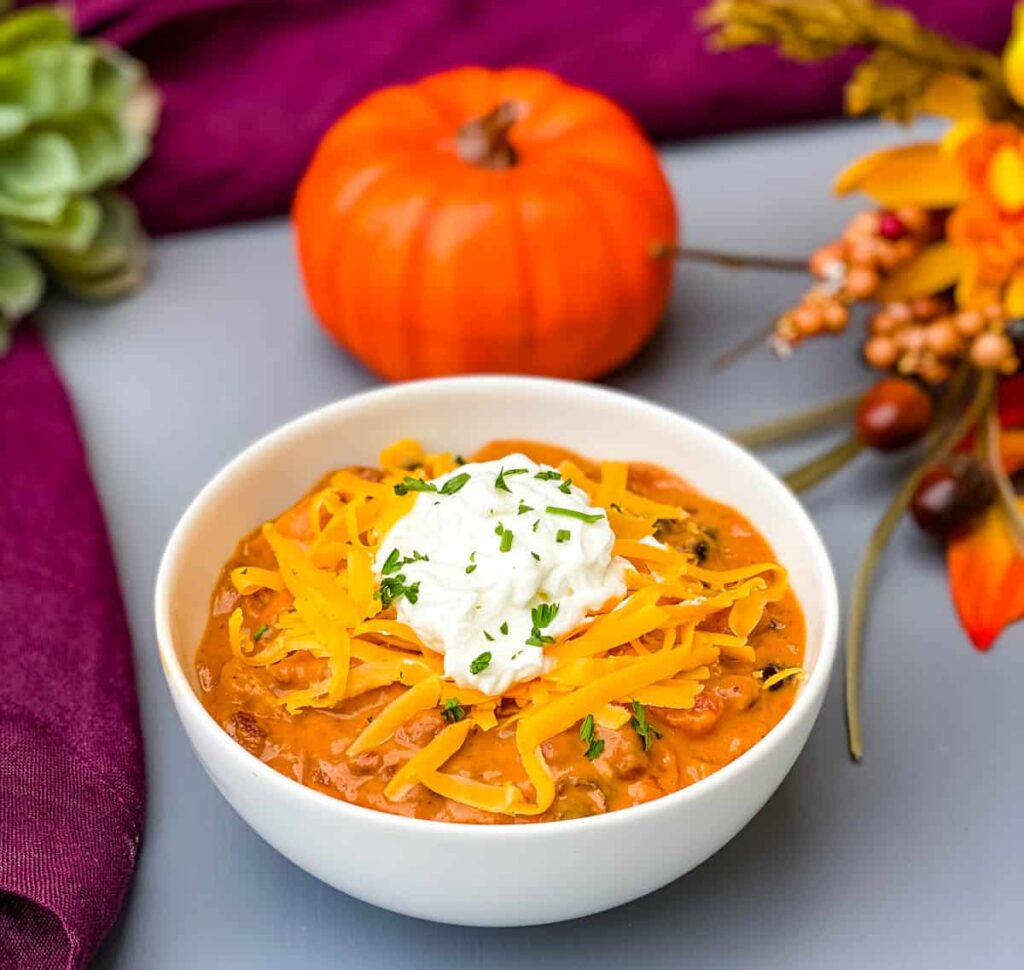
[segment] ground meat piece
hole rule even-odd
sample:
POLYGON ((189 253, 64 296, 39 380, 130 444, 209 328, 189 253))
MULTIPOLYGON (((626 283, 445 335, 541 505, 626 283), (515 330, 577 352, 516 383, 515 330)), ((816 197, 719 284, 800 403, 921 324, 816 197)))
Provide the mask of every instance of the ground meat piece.
POLYGON ((423 711, 411 718, 397 730, 395 737, 398 741, 412 744, 418 747, 423 747, 433 739, 446 723, 438 711, 423 711))
POLYGON ((228 726, 228 731, 235 740, 254 755, 259 756, 263 751, 267 737, 267 733, 260 725, 254 715, 246 711, 237 711, 231 716, 228 726))
POLYGON ((725 710, 725 703, 722 698, 712 691, 703 690, 696 698, 693 707, 688 710, 680 710, 665 708, 653 708, 652 711, 665 721, 692 736, 698 737, 707 735, 717 726, 725 710))
POLYGON ((348 759, 349 767, 354 774, 363 775, 371 775, 377 773, 381 767, 383 759, 379 752, 371 750, 348 759))
POLYGON ((627 725, 623 730, 599 730, 599 737, 606 742, 603 753, 595 762, 595 767, 604 776, 610 775, 622 780, 632 780, 640 777, 647 771, 649 760, 641 740, 634 730, 627 725))
POLYGON ((364 480, 372 482, 381 482, 385 476, 384 470, 376 468, 360 466, 352 469, 355 475, 364 480))
POLYGON ((743 711, 752 706, 758 699, 760 692, 760 685, 750 675, 737 675, 735 676, 724 676, 714 685, 713 692, 720 697, 727 706, 735 711, 743 711))
POLYGON ((329 663, 326 659, 314 657, 309 651, 302 650, 294 653, 266 669, 277 683, 285 687, 304 687, 323 681, 329 674, 329 663))
POLYGON ((586 817, 607 812, 607 800, 605 792, 597 782, 581 779, 564 779, 557 787, 556 798, 551 810, 555 819, 561 820, 586 817))

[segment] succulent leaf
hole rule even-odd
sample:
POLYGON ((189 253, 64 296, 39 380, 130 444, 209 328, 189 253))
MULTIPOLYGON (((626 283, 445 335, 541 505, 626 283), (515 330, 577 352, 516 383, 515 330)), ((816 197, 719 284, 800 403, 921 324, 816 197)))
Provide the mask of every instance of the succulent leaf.
POLYGON ((106 42, 76 39, 68 10, 60 7, 34 6, 11 12, 9 0, 0 0, 0 354, 9 330, 17 318, 35 307, 42 295, 45 275, 73 294, 96 300, 118 295, 141 283, 145 264, 145 239, 132 203, 111 188, 132 173, 148 153, 159 110, 159 98, 140 63, 106 42))

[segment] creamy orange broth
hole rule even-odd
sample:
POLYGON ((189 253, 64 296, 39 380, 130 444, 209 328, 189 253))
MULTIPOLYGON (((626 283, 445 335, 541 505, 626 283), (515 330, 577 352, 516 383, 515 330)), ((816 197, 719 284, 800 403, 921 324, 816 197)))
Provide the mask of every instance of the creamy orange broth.
MULTIPOLYGON (((796 690, 795 677, 763 690, 760 682, 776 670, 802 665, 806 629, 801 610, 791 590, 769 605, 749 640, 757 655, 753 664, 721 657, 690 710, 647 707, 649 721, 663 734, 646 752, 637 731, 628 722, 620 729, 595 728, 595 736, 605 742, 603 753, 588 761, 577 725, 545 742, 542 750, 556 784, 555 802, 541 815, 513 816, 488 813, 440 796, 419 784, 400 802, 385 797, 384 788, 400 767, 446 726, 439 707, 413 715, 385 744, 350 758, 345 751, 374 716, 405 690, 395 684, 349 698, 329 710, 305 709, 290 715, 277 699, 282 691, 306 686, 324 676, 326 662, 300 652, 270 667, 251 667, 235 659, 228 638, 228 616, 240 606, 248 630, 270 623, 292 600, 288 593, 268 590, 242 597, 231 583, 229 571, 241 565, 275 568, 274 556, 259 529, 244 538, 221 572, 212 597, 209 621, 195 660, 203 704, 225 731, 257 758, 297 782, 337 798, 380 811, 426 819, 478 823, 524 823, 581 817, 627 808, 692 785, 732 761, 764 737, 792 705, 796 690)), ((660 540, 687 551, 709 569, 723 570, 773 559, 771 547, 738 511, 701 495, 668 470, 636 462, 629 466, 629 490, 660 502, 684 507, 692 518, 659 530, 660 540)), ((461 749, 444 765, 446 772, 496 784, 512 780, 529 797, 532 793, 514 744, 514 726, 500 726, 488 732, 474 729, 461 749)), ((523 440, 488 443, 471 460, 488 461, 518 451, 538 462, 555 465, 568 457, 593 478, 599 477, 599 466, 561 448, 523 440)), ((310 539, 308 495, 277 520, 278 530, 300 541, 310 539)), ((707 618, 698 629, 724 630, 725 611, 707 618)), ((371 477, 372 469, 355 469, 371 477)))

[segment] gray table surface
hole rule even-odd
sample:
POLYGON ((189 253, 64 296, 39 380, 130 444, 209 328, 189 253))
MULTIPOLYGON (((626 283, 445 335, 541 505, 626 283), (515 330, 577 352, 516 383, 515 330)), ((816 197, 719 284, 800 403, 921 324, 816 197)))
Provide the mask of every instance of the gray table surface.
MULTIPOLYGON (((195 760, 171 706, 156 654, 150 595, 163 543, 186 504, 220 465, 264 432, 307 410, 373 385, 376 380, 326 339, 312 321, 299 288, 288 226, 278 221, 162 240, 155 245, 153 282, 135 298, 100 310, 53 302, 45 314, 45 333, 74 397, 109 523, 133 631, 148 760, 149 811, 144 849, 123 917, 100 953, 96 966, 123 968, 291 967, 462 968, 747 967, 784 968, 944 967, 973 963, 999 968, 1024 965, 1024 758, 1024 630, 1011 630, 989 655, 975 654, 959 630, 947 595, 942 558, 908 526, 901 529, 883 570, 871 626, 865 685, 866 760, 857 767, 846 759, 838 668, 817 727, 792 773, 764 810, 731 844, 687 877, 632 905, 572 923, 517 930, 463 929, 402 918, 346 897, 302 872, 261 841, 227 806, 195 760)), ((849 338, 807 347, 790 363, 756 353, 723 374, 709 373, 708 360, 797 296, 802 278, 690 265, 679 270, 669 320, 642 356, 609 381, 727 430, 869 382, 849 338)), ((828 201, 829 179, 844 161, 886 139, 908 137, 870 124, 834 124, 687 144, 663 151, 691 244, 799 255, 834 235, 857 203, 828 201)), ((901 461, 867 457, 807 499, 834 558, 841 590, 847 590, 864 538, 900 473, 901 461)), ((781 470, 815 447, 804 443, 769 453, 768 463, 781 470)))

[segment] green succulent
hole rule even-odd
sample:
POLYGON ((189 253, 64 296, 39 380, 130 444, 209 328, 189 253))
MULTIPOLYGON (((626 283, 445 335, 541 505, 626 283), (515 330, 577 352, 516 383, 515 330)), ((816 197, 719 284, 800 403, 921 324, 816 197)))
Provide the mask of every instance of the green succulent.
POLYGON ((142 281, 145 257, 145 238, 130 200, 112 188, 132 173, 148 153, 160 102, 141 64, 102 41, 77 39, 67 11, 59 7, 35 6, 11 12, 9 0, 0 0, 0 350, 6 345, 12 325, 38 305, 48 278, 71 294, 88 299, 104 299, 126 293, 142 281))

